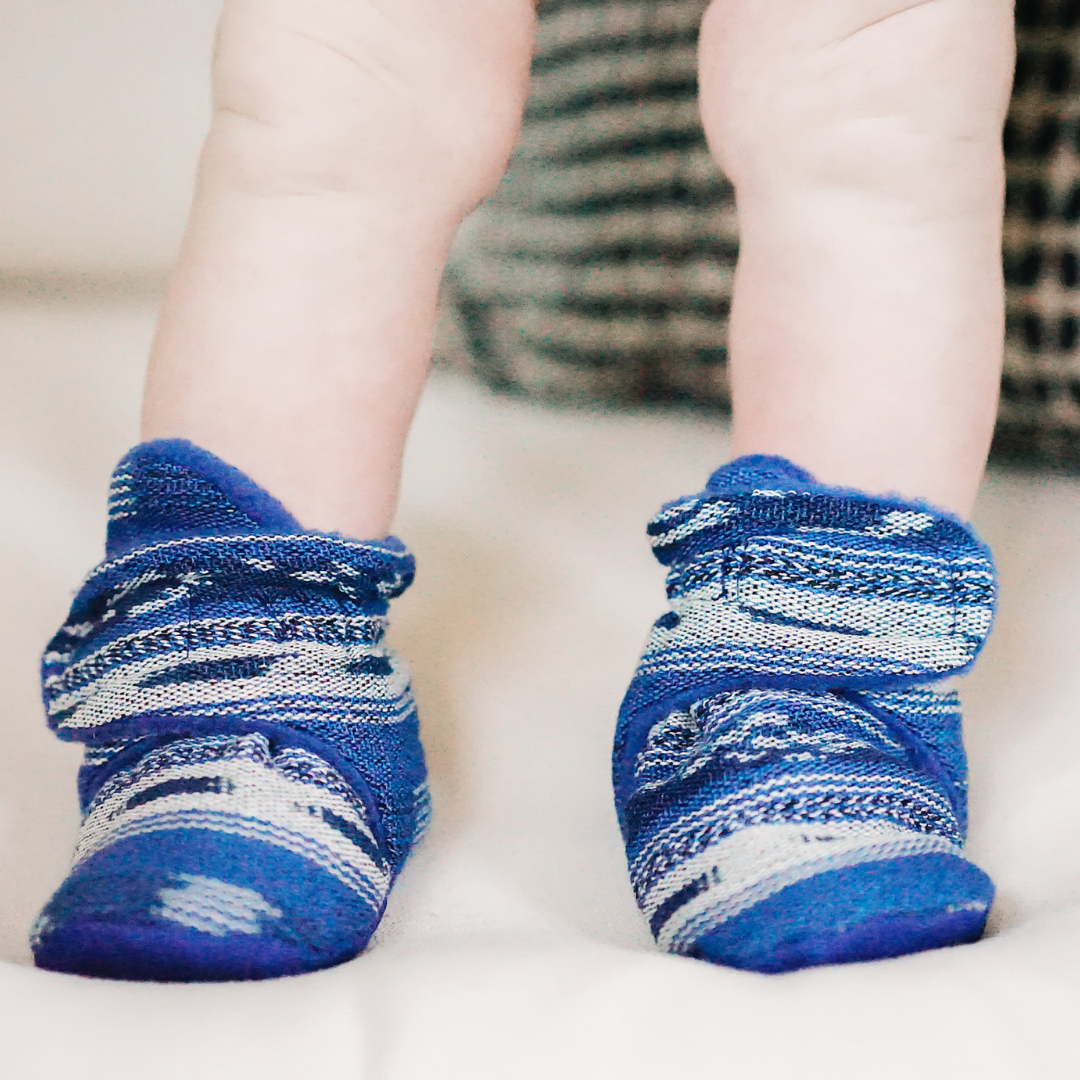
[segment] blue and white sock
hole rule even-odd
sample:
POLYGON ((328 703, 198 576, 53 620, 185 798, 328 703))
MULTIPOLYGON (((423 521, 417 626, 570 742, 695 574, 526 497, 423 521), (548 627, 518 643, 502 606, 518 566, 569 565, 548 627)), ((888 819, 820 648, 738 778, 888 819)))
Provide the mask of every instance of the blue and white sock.
POLYGON ((933 684, 970 668, 990 629, 997 592, 991 555, 964 523, 930 506, 823 486, 783 458, 745 457, 715 472, 702 494, 667 505, 648 527, 656 556, 667 567, 671 611, 657 620, 621 709, 614 755, 615 793, 634 891, 658 943, 667 950, 753 971, 778 972, 819 964, 873 959, 974 940, 981 935, 993 896, 992 882, 962 854, 966 830, 966 770, 958 696, 933 684))
POLYGON ((189 443, 171 440, 140 444, 120 463, 112 479, 106 561, 91 572, 43 659, 44 697, 50 725, 60 737, 87 745, 79 784, 84 820, 70 875, 37 919, 32 942, 37 965, 52 970, 116 978, 189 981, 266 978, 318 969, 347 960, 363 949, 381 916, 390 886, 426 822, 428 810, 425 767, 407 669, 383 644, 388 603, 412 582, 414 560, 396 538, 369 543, 304 531, 282 506, 235 469, 189 443))

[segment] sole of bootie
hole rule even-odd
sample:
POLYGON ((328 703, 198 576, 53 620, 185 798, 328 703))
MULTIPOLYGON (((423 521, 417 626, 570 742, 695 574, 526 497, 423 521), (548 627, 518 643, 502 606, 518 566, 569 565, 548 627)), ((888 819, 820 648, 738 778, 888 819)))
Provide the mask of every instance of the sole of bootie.
POLYGON ((191 829, 139 836, 120 841, 82 863, 62 885, 39 917, 33 947, 36 966, 52 971, 112 979, 169 982, 211 982, 264 979, 305 973, 337 965, 354 957, 365 947, 381 915, 347 886, 309 860, 281 848, 244 837, 191 829))
POLYGON ((258 980, 302 974, 315 969, 302 951, 270 940, 206 942, 205 936, 188 928, 116 923, 74 919, 67 921, 34 956, 37 967, 62 973, 117 980, 165 982, 213 982, 258 980))
POLYGON ((698 937, 686 955, 721 965, 768 974, 780 973, 821 965, 871 961, 972 942, 982 937, 995 887, 987 875, 965 859, 950 855, 921 855, 863 864, 825 872, 788 886, 698 937))

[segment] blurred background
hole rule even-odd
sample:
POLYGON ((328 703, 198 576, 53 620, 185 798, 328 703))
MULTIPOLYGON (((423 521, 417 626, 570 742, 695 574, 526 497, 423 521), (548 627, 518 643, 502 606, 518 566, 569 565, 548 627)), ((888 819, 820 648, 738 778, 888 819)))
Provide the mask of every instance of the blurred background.
MULTIPOLYGON (((544 4, 523 137, 500 195, 470 222, 450 278, 449 298, 469 330, 463 359, 493 385, 561 401, 669 401, 715 410, 727 407, 725 328, 739 238, 733 192, 710 159, 699 125, 696 102, 696 36, 707 0, 600 2, 561 0, 544 4)), ((1076 0, 1017 0, 1016 15, 1018 53, 1014 94, 1004 134, 1008 173, 1003 259, 1008 291, 1006 358, 994 458, 1070 468, 1080 465, 1080 5, 1076 0)))
MULTIPOLYGON (((544 0, 524 135, 501 190, 464 228, 448 279, 440 355, 503 391, 579 405, 664 401, 716 411, 727 407, 724 330, 739 234, 731 188, 711 162, 697 121, 695 58, 697 27, 707 0, 544 0)), ((219 0, 94 0, 2 0, 0 24, 0 275, 8 292, 21 280, 100 289, 157 290, 174 258, 191 188, 194 163, 208 115, 208 60, 219 0)), ((1080 0, 1019 0, 1017 82, 1004 140, 1009 170, 1004 263, 1009 290, 1007 354, 995 457, 1071 468, 1080 465, 1080 0)))
MULTIPOLYGON (((1080 489, 1080 234, 1080 0, 1020 0, 1017 11, 1020 58, 1007 138, 1009 191, 1004 258, 1009 285, 1008 357, 995 453, 975 518, 998 558, 1003 590, 996 631, 964 691, 972 781, 971 854, 999 884, 990 940, 966 950, 909 958, 890 966, 807 972, 790 982, 748 983, 739 974, 654 955, 628 887, 607 774, 614 717, 649 624, 663 609, 663 573, 649 555, 643 527, 662 501, 699 488, 727 452, 724 328, 738 236, 730 188, 708 160, 697 122, 693 50, 702 0, 551 0, 544 4, 526 128, 503 189, 465 225, 448 275, 439 348, 444 370, 430 382, 410 444, 398 531, 419 554, 419 581, 395 607, 394 642, 412 662, 432 773, 436 824, 395 891, 375 951, 319 986, 367 989, 358 1014, 374 1030, 380 1076, 460 1075, 505 1077, 506 1053, 535 1046, 513 1075, 633 1076, 716 1066, 715 1018, 736 1018, 724 1051, 735 1075, 768 1075, 769 1054, 793 1057, 776 1075, 864 1076, 866 1050, 879 1076, 956 1075, 1065 1077, 1076 1064, 1070 1023, 1080 1005, 1080 489), (835 1017, 864 1009, 860 1042, 834 1046, 835 1017), (828 1065, 807 1066, 807 1045, 828 1065)), ((0 0, 0 666, 0 1010, 9 1018, 52 1015, 55 982, 25 983, 28 925, 65 873, 78 822, 74 782, 80 752, 46 733, 35 668, 81 577, 100 557, 107 475, 135 439, 141 376, 165 277, 175 257, 206 121, 210 48, 221 0, 0 0)), ((246 1021, 206 1045, 217 1054, 233 1038, 278 1048, 283 1038, 252 1005, 246 1021)), ((136 1003, 147 1032, 160 1031, 179 1000, 153 992, 136 1003)), ((94 998, 70 996, 67 1017, 104 1016, 119 1002, 97 987, 94 998)), ((55 1052, 51 1038, 25 1038, 28 1053, 55 1052)), ((352 1028, 323 1029, 321 1054, 352 1028)))

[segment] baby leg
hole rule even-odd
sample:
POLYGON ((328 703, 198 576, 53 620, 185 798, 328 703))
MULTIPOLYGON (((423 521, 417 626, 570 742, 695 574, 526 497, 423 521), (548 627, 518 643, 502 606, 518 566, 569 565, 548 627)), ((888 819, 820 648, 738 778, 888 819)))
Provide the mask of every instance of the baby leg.
POLYGON ((220 455, 275 493, 306 526, 361 536, 384 535, 392 517, 404 440, 429 362, 438 285, 447 250, 460 221, 498 183, 519 128, 527 85, 534 17, 531 0, 228 0, 221 23, 214 66, 214 119, 202 159, 194 207, 153 350, 145 399, 144 438, 185 437, 220 455))
POLYGON ((456 226, 498 180, 515 136, 525 91, 534 11, 526 0, 226 0, 215 61, 215 110, 182 254, 161 318, 147 386, 143 443, 128 454, 113 476, 106 560, 91 573, 43 660, 43 681, 50 726, 88 747, 78 789, 85 817, 71 873, 41 914, 32 940, 38 965, 77 974, 164 980, 226 980, 300 973, 347 960, 363 948, 381 917, 389 888, 427 820, 425 770, 407 669, 383 643, 388 603, 412 581, 413 558, 387 531, 394 509, 403 443, 426 370, 442 263, 456 226))
POLYGON ((783 454, 831 483, 924 498, 961 514, 968 514, 984 465, 996 404, 1003 326, 1000 242, 1003 178, 1001 131, 1011 80, 1013 53, 1012 4, 1009 0, 766 0, 715 0, 703 23, 701 51, 702 113, 709 141, 737 188, 742 244, 730 330, 736 452, 783 454))
POLYGON ((889 956, 978 938, 993 895, 992 883, 964 857, 966 773, 957 696, 931 684, 971 665, 989 629, 996 587, 990 554, 958 516, 968 514, 981 476, 994 413, 1002 338, 1000 134, 1011 74, 1012 5, 1004 0, 714 0, 701 29, 702 112, 708 137, 736 186, 742 239, 731 331, 736 461, 715 472, 701 494, 669 504, 649 525, 655 554, 669 569, 670 612, 657 621, 622 708, 615 752, 616 794, 637 898, 659 943, 670 950, 760 972, 889 956))

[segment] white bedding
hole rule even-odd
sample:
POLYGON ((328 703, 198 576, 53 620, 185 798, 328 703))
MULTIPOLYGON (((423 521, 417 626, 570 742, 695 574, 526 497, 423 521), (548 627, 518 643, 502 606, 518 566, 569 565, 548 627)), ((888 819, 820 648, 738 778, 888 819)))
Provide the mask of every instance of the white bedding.
POLYGON ((715 1076, 720 1077, 1080 1077, 1080 486, 1076 481, 993 473, 983 493, 977 523, 996 549, 1004 582, 998 627, 965 691, 972 770, 972 851, 1000 886, 991 937, 978 945, 881 963, 762 978, 655 953, 638 917, 625 876, 607 775, 609 746, 618 701, 650 621, 663 609, 662 574, 648 552, 643 525, 661 500, 696 489, 725 452, 724 430, 697 417, 559 412, 501 401, 445 375, 432 381, 412 442, 398 530, 419 554, 419 581, 396 608, 394 638, 413 663, 436 796, 436 825, 394 892, 386 920, 368 954, 335 971, 273 984, 185 987, 113 984, 43 973, 27 967, 26 925, 63 874, 77 822, 74 781, 79 752, 46 734, 37 701, 36 655, 61 618, 80 575, 99 557, 106 475, 133 440, 140 373, 152 323, 154 298, 83 291, 6 298, 0 306, 0 506, 5 507, 0 556, 0 673, 5 696, 0 726, 0 1076, 123 1079, 139 1077, 470 1078, 715 1076))
MULTIPOLYGON (((73 588, 100 554, 106 477, 134 439, 138 389, 153 316, 153 296, 81 286, 45 273, 46 284, 0 287, 0 1078, 404 1080, 591 1078, 1021 1078, 1080 1078, 1080 483, 992 474, 977 519, 1000 561, 1004 593, 998 627, 965 693, 972 767, 972 852, 1000 885, 991 937, 979 945, 883 963, 760 978, 654 953, 628 888, 606 775, 616 707, 649 623, 663 608, 662 575, 649 554, 642 529, 661 500, 696 489, 725 452, 723 433, 698 418, 549 412, 493 400, 448 379, 432 384, 411 449, 399 530, 419 554, 419 581, 396 609, 395 639, 414 664, 438 811, 432 833, 399 882, 378 940, 364 957, 332 972, 270 984, 182 987, 94 982, 31 970, 25 932, 36 911, 63 876, 77 824, 74 778, 79 753, 46 733, 37 697, 36 656, 64 614, 73 588)), ((27 265, 120 273, 166 265, 174 250, 206 106, 206 60, 217 0, 6 0, 0 6, 0 270, 27 265)))

